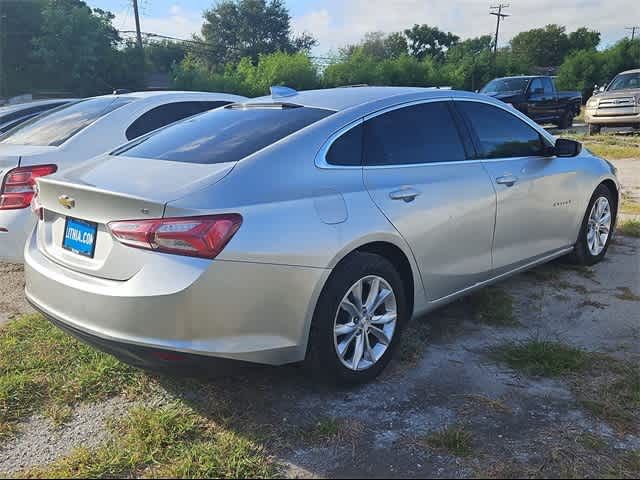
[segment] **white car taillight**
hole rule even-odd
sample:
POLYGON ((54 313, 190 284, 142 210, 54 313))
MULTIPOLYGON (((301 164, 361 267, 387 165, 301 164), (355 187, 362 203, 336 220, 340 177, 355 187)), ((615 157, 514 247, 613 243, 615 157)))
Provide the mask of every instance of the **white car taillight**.
POLYGON ((213 259, 221 252, 240 227, 242 223, 242 217, 236 214, 219 215, 196 217, 172 218, 145 220, 121 221, 109 222, 108 227, 113 236, 122 243, 133 247, 174 254, 213 259))
POLYGON ((15 168, 7 173, 4 179, 0 193, 0 210, 8 210, 23 209, 29 207, 36 193, 36 179, 42 177, 55 173, 57 170, 57 165, 39 165, 41 166, 23 167, 15 168))

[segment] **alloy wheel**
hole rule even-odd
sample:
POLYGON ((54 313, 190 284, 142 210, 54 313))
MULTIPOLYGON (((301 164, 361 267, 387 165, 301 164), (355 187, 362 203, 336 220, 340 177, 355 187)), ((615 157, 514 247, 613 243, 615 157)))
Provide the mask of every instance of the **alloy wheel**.
POLYGON ((358 280, 348 291, 340 303, 334 321, 334 343, 337 355, 344 366, 353 371, 363 371, 375 365, 385 353, 391 344, 396 327, 398 313, 395 294, 389 283, 380 276, 371 275, 358 280))
POLYGON ((609 201, 606 197, 599 197, 594 203, 589 216, 587 227, 587 244, 591 255, 598 256, 604 249, 607 243, 610 234, 612 221, 611 208, 609 201))

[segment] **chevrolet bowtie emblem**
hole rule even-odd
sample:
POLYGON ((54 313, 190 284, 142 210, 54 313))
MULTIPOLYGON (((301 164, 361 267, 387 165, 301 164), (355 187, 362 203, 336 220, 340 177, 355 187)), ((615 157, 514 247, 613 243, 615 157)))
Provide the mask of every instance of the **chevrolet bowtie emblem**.
POLYGON ((71 209, 75 207, 75 200, 67 195, 62 195, 58 197, 59 204, 60 203, 64 208, 68 209, 71 209))

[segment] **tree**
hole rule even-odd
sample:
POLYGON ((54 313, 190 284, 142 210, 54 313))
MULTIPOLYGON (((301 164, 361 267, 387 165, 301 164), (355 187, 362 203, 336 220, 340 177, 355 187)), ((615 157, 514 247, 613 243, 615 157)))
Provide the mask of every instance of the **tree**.
POLYGON ((198 55, 211 66, 219 67, 231 63, 237 63, 241 58, 248 57, 256 64, 261 54, 269 54, 279 51, 287 53, 293 53, 310 49, 316 42, 308 33, 293 39, 290 23, 291 18, 283 0, 223 0, 214 7, 204 13, 204 24, 202 28, 202 39, 208 46, 199 50, 198 55))
POLYGON ((443 58, 446 50, 454 45, 459 41, 459 37, 449 32, 444 32, 435 27, 431 27, 427 25, 416 25, 409 29, 405 30, 404 32, 408 40, 408 45, 410 53, 418 59, 422 59, 426 56, 430 56, 439 60, 443 58))
POLYGON ((169 40, 147 42, 144 46, 145 57, 150 69, 155 72, 169 72, 173 65, 180 63, 186 57, 186 50, 183 44, 169 40))
POLYGON ((35 76, 32 62, 26 61, 31 54, 32 47, 31 42, 40 33, 42 20, 41 11, 45 0, 26 1, 22 0, 0 0, 0 56, 1 60, 0 67, 0 96, 11 96, 29 91, 31 87, 31 81, 35 76))
POLYGON ((532 66, 537 66, 544 67, 560 65, 569 51, 570 44, 569 39, 565 32, 565 27, 551 23, 544 28, 538 28, 522 32, 517 35, 512 39, 510 44, 513 54, 522 58, 524 62, 532 66))
POLYGON ((599 32, 592 30, 585 27, 581 27, 568 35, 569 44, 569 48, 571 51, 582 50, 594 50, 599 45, 601 36, 599 32))
POLYGON ((56 89, 87 95, 111 90, 115 87, 108 81, 109 71, 116 63, 116 47, 120 40, 117 30, 112 26, 113 14, 99 9, 92 9, 80 0, 48 0, 42 12, 42 25, 40 34, 34 39, 32 59, 38 64, 40 82, 38 86, 47 90, 56 89))
POLYGON ((408 53, 408 47, 406 39, 402 33, 396 32, 389 34, 382 32, 368 32, 360 43, 347 46, 340 51, 344 58, 354 54, 355 50, 360 50, 364 54, 379 60, 395 58, 408 53))

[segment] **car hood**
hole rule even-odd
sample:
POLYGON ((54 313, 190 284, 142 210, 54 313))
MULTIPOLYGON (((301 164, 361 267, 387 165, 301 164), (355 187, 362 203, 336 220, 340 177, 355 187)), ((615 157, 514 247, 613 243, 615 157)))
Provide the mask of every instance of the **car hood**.
POLYGON ((189 193, 218 182, 228 174, 234 167, 236 163, 201 164, 119 156, 105 154, 83 163, 76 167, 55 176, 60 180, 115 193, 130 195, 160 203, 166 203, 182 197, 189 193))
POLYGON ((628 89, 624 90, 609 92, 604 92, 599 94, 595 96, 595 98, 602 99, 626 98, 631 96, 635 96, 636 98, 640 98, 640 89, 628 89))

